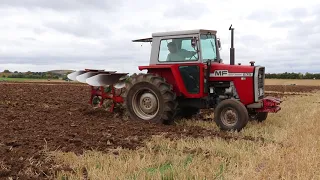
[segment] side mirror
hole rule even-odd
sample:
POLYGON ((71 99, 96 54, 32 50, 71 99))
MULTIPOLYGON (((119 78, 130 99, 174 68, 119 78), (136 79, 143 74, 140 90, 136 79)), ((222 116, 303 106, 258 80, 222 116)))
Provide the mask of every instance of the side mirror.
POLYGON ((197 39, 198 38, 194 37, 191 39, 191 45, 194 49, 196 47, 197 39))

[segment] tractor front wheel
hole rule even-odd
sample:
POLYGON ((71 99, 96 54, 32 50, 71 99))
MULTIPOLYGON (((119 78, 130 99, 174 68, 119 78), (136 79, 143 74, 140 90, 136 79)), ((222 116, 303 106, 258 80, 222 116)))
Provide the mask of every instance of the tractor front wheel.
POLYGON ((173 120, 177 106, 175 99, 176 97, 174 93, 172 92, 170 84, 166 83, 164 78, 156 75, 150 74, 140 74, 131 78, 126 84, 126 91, 123 96, 124 100, 124 104, 126 108, 131 119, 135 120, 146 121, 154 123, 167 123, 171 124, 173 120))
POLYGON ((248 122, 249 119, 248 112, 244 105, 240 102, 236 100, 232 99, 227 99, 219 103, 215 109, 214 114, 214 119, 216 123, 221 130, 234 130, 239 131, 245 127, 248 122))

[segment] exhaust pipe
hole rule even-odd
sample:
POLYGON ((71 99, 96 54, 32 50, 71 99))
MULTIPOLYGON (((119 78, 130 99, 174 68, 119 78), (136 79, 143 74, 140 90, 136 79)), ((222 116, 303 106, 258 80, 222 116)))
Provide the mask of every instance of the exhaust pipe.
POLYGON ((231 26, 230 25, 229 30, 231 30, 231 41, 230 56, 230 65, 234 65, 235 63, 235 56, 234 41, 234 28, 232 28, 232 23, 231 26))

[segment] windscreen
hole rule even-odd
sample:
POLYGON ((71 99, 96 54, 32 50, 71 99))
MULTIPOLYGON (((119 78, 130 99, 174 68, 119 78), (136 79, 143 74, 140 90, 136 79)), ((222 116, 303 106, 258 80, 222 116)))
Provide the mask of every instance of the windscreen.
POLYGON ((217 55, 216 41, 215 36, 211 34, 201 34, 200 39, 202 55, 203 62, 210 60, 216 61, 217 59, 217 55))

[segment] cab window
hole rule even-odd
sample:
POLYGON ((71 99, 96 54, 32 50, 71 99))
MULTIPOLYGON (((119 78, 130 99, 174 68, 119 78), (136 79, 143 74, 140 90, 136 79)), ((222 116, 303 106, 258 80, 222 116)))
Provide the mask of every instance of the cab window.
POLYGON ((160 44, 160 48, 158 60, 161 62, 172 62, 191 61, 197 61, 199 56, 195 49, 192 47, 191 43, 192 37, 186 37, 188 38, 183 38, 165 39, 161 40, 160 44))

